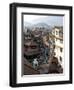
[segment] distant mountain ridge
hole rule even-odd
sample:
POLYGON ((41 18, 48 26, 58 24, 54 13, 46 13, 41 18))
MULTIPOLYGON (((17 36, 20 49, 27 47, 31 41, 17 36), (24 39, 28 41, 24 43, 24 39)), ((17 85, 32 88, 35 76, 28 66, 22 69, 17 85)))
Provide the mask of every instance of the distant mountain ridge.
POLYGON ((36 24, 32 24, 27 22, 24 22, 24 27, 30 28, 31 29, 36 27, 39 28, 50 29, 53 28, 49 25, 45 23, 41 22, 36 24))
POLYGON ((46 28, 50 26, 44 23, 38 23, 34 25, 37 27, 43 27, 46 28))
POLYGON ((27 27, 34 26, 32 24, 28 22, 24 22, 24 26, 27 27))

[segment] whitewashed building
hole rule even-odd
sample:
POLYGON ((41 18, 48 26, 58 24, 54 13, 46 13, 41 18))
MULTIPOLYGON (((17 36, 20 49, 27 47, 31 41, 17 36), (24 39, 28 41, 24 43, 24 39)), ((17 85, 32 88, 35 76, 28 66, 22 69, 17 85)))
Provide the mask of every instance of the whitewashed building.
POLYGON ((52 33, 54 40, 54 49, 55 57, 57 57, 60 64, 63 66, 64 58, 64 49, 63 36, 63 27, 59 27, 55 26, 52 31, 52 33))

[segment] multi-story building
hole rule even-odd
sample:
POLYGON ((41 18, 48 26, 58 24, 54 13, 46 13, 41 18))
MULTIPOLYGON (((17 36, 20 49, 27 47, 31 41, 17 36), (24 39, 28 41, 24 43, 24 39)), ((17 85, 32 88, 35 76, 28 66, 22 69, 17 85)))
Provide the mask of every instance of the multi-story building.
POLYGON ((58 59, 58 61, 63 67, 63 63, 64 61, 63 62, 64 58, 64 50, 63 46, 64 48, 63 39, 63 27, 59 27, 55 26, 52 31, 53 38, 54 42, 54 49, 55 57, 59 58, 58 59))

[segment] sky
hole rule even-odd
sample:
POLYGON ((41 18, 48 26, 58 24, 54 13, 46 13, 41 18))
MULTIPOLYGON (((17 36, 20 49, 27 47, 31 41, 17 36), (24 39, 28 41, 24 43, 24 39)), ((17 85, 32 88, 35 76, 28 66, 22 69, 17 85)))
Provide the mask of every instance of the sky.
POLYGON ((45 23, 51 26, 55 26, 53 25, 58 26, 63 26, 63 17, 65 16, 52 16, 54 15, 50 16, 52 15, 47 16, 43 15, 24 15, 24 20, 23 18, 24 22, 27 22, 33 24, 41 23, 45 23))

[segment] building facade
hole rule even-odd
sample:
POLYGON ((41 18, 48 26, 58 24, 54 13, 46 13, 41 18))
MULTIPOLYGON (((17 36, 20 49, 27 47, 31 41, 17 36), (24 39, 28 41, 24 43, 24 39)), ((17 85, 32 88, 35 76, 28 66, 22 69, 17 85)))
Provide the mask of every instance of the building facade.
POLYGON ((52 31, 52 33, 54 40, 54 51, 55 57, 59 58, 58 59, 58 61, 63 67, 63 63, 64 61, 63 62, 64 58, 64 50, 63 46, 64 48, 63 39, 63 27, 57 27, 55 26, 52 31))

